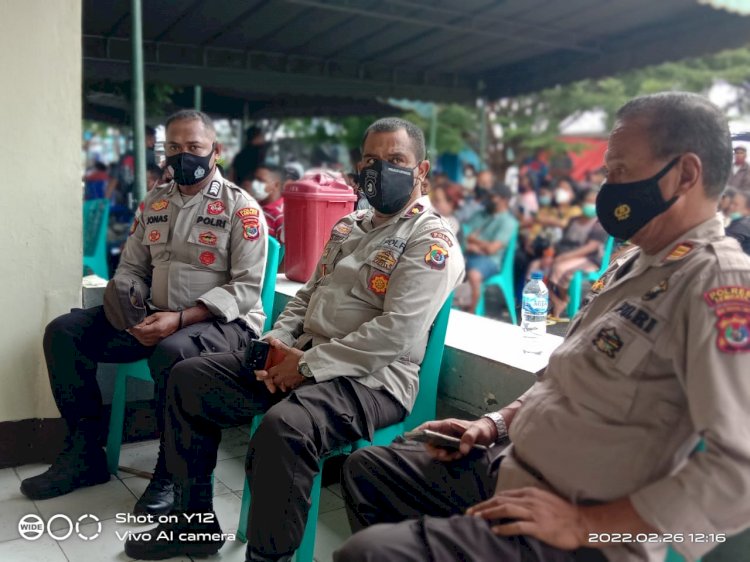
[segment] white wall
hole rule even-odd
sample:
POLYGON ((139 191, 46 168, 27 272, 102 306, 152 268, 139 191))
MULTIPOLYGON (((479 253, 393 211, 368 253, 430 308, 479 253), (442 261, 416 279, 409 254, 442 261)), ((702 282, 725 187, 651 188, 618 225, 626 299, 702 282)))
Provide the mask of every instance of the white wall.
POLYGON ((81 0, 0 0, 0 172, 0 212, 2 216, 2 233, 0 237, 0 405, 0 421, 59 416, 51 395, 41 345, 44 328, 48 321, 80 303, 81 259, 81 119, 81 0))

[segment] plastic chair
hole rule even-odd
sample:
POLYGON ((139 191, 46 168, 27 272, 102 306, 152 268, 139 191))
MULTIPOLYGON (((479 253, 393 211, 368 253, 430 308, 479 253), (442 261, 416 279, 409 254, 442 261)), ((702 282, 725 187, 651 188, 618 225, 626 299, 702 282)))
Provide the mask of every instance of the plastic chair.
POLYGON ((485 292, 488 287, 494 285, 499 287, 503 295, 513 324, 517 324, 517 319, 515 303, 513 269, 518 236, 518 226, 514 232, 506 247, 503 257, 501 271, 497 274, 484 281, 480 290, 480 297, 476 309, 475 314, 479 316, 485 316, 485 292))
POLYGON ((584 278, 587 282, 592 283, 599 279, 605 272, 608 269, 614 245, 614 238, 609 236, 605 245, 600 268, 598 271, 586 273, 580 270, 575 271, 571 280, 568 290, 569 299, 567 309, 568 317, 572 319, 578 311, 580 307, 582 295, 584 278))
MULTIPOLYGON (((106 449, 107 461, 109 472, 116 475, 119 465, 119 460, 123 434, 126 397, 127 378, 129 377, 140 380, 153 381, 147 360, 143 359, 135 362, 118 364, 117 366, 109 428, 106 449)), ((279 261, 279 244, 273 237, 268 237, 268 248, 263 287, 261 291, 261 300, 266 318, 263 330, 268 330, 272 324, 272 315, 278 265, 279 261)))
POLYGON ((105 199, 93 199, 84 202, 83 207, 83 273, 86 274, 86 268, 90 269, 93 273, 105 279, 109 279, 106 242, 109 218, 109 202, 105 199))
MULTIPOLYGON (((420 388, 412 411, 402 422, 378 429, 374 433, 372 441, 361 439, 330 452, 319 460, 319 470, 314 478, 310 498, 311 504, 302 541, 296 553, 296 562, 313 562, 322 478, 322 470, 326 459, 346 454, 355 450, 373 445, 388 445, 398 436, 427 421, 435 419, 436 415, 437 390, 451 305, 453 300, 452 293, 444 303, 433 322, 419 373, 420 388)), ((243 542, 247 541, 246 533, 248 522, 251 499, 249 484, 246 477, 237 532, 237 537, 243 542)), ((260 424, 263 415, 255 415, 251 427, 251 436, 260 424)))

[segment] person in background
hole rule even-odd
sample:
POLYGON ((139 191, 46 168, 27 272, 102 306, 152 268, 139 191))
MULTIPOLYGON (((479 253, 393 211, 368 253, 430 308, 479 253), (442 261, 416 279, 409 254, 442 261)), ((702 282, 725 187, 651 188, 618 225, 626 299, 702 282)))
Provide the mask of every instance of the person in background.
MULTIPOLYGON (((135 180, 135 157, 133 151, 131 150, 121 157, 117 167, 117 174, 110 181, 106 188, 105 197, 117 205, 128 205, 128 195, 132 193, 135 180)), ((145 129, 145 146, 146 166, 156 163, 155 144, 156 146, 156 130, 148 125, 145 129)))
MULTIPOLYGON (((584 195, 581 216, 573 218, 564 233, 563 237, 555 247, 555 256, 551 263, 551 272, 548 278, 549 283, 553 317, 559 318, 564 314, 568 303, 567 291, 574 272, 578 270, 586 272, 596 271, 600 269, 604 245, 607 239, 607 235, 598 220, 596 214, 596 203, 597 191, 590 190, 584 195)), ((530 270, 539 269, 545 269, 545 263, 532 263, 530 270)), ((541 261, 546 261, 544 256, 541 261)))
POLYGON ((167 183, 163 179, 164 171, 161 167, 154 163, 147 166, 147 180, 146 187, 149 192, 155 187, 163 183, 167 183))
POLYGON ((283 168, 284 176, 284 188, 291 183, 299 180, 303 177, 304 173, 304 166, 300 162, 294 161, 290 161, 285 164, 283 168))
POLYGON ((100 199, 105 197, 106 187, 110 180, 107 166, 102 162, 97 160, 91 168, 86 173, 84 177, 85 190, 84 197, 85 200, 100 199))
POLYGON ((469 224, 485 207, 486 196, 495 182, 495 175, 489 170, 483 170, 477 177, 473 190, 473 194, 465 191, 460 208, 455 213, 457 220, 462 224, 469 224))
POLYGON ((246 180, 252 181, 256 169, 264 162, 265 158, 266 148, 264 136, 262 130, 256 126, 251 126, 246 130, 245 145, 235 157, 232 163, 229 175, 229 180, 240 186, 246 180))
POLYGON ((750 193, 739 191, 733 194, 732 200, 729 206, 729 214, 731 222, 726 229, 726 235, 737 240, 746 254, 750 255, 750 193))
POLYGON ((517 218, 523 224, 529 225, 539 210, 539 202, 532 181, 528 174, 524 174, 518 177, 518 193, 514 210, 517 218))
POLYGON ((253 179, 244 181, 241 187, 246 191, 260 204, 265 216, 268 229, 268 235, 273 237, 283 244, 284 200, 282 194, 282 169, 269 164, 262 164, 255 170, 253 179))
POLYGON ((730 216, 730 212, 729 208, 732 203, 736 190, 728 187, 722 193, 717 206, 717 210, 723 221, 725 227, 729 226, 732 220, 730 216))
POLYGON ((506 247, 514 234, 518 226, 518 222, 509 209, 509 203, 512 195, 509 188, 503 184, 497 183, 489 192, 485 204, 485 210, 472 222, 473 228, 466 241, 466 264, 467 278, 472 290, 470 311, 475 312, 479 299, 482 282, 500 272, 506 247))
POLYGON ((477 180, 475 167, 470 164, 466 164, 463 169, 463 173, 461 181, 461 185, 462 185, 467 194, 473 191, 476 186, 477 180))
POLYGON ((744 145, 740 145, 733 148, 734 157, 734 161, 731 174, 727 185, 738 190, 741 190, 750 192, 750 167, 746 161, 747 149, 744 145))
POLYGON ((432 187, 429 193, 430 199, 434 208, 442 218, 446 220, 449 225, 452 232, 459 238, 461 227, 459 221, 455 218, 454 213, 460 201, 462 194, 461 186, 455 184, 435 183, 432 187))

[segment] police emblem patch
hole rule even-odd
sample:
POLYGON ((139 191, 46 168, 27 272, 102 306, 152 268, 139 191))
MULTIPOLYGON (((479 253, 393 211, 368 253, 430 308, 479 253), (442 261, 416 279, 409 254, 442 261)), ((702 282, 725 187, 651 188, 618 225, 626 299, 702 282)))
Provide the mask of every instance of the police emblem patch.
POLYGON ((668 279, 665 279, 645 293, 642 297, 642 300, 646 301, 650 301, 655 299, 661 294, 668 290, 668 279))
POLYGON ((243 237, 247 240, 257 240, 260 235, 260 231, 258 225, 247 224, 243 228, 243 237))
POLYGON ((209 187, 207 192, 209 196, 215 197, 219 195, 221 185, 219 181, 215 180, 213 181, 212 181, 209 187))
POLYGON ((212 231, 206 231, 199 234, 199 241, 203 244, 212 246, 216 246, 217 242, 217 236, 212 231))
POLYGON ((449 254, 447 250, 438 244, 432 244, 424 259, 427 264, 433 269, 441 270, 444 269, 449 254))
POLYGON ((209 251, 205 251, 200 254, 199 259, 202 264, 206 265, 210 265, 214 263, 216 258, 214 253, 209 251))
POLYGON ((340 240, 342 241, 348 238, 352 230, 352 225, 341 223, 337 223, 333 228, 331 238, 335 240, 340 240))
POLYGON ((600 278, 593 283, 591 287, 591 292, 597 294, 605 287, 605 282, 603 278, 600 278))
POLYGON ((149 240, 153 243, 157 242, 160 238, 160 232, 156 230, 152 230, 149 234, 149 240))
POLYGON ((150 207, 152 210, 157 211, 157 212, 167 208, 168 207, 169 201, 165 199, 161 199, 161 200, 153 202, 150 207))
POLYGON ((704 293, 704 298, 710 307, 714 309, 717 317, 716 327, 717 331, 716 347, 724 353, 734 353, 750 351, 750 287, 736 286, 722 286, 710 290, 704 293))
POLYGON ((622 204, 615 208, 614 213, 615 218, 619 221, 627 220, 631 214, 631 209, 629 205, 625 204, 622 204))
POLYGON ((224 212, 225 208, 223 201, 216 201, 211 203, 207 207, 207 213, 211 215, 218 215, 224 212))
POLYGON ((387 291, 389 280, 389 276, 382 273, 378 273, 371 276, 369 280, 368 286, 370 290, 374 293, 378 295, 384 295, 387 291))
POLYGON ((194 172, 194 178, 199 179, 204 177, 206 172, 204 168, 202 166, 198 166, 194 172))
POLYGON ((598 333, 596 338, 592 342, 597 349, 605 354, 609 357, 614 358, 623 345, 623 341, 622 340, 614 328, 602 328, 598 333))

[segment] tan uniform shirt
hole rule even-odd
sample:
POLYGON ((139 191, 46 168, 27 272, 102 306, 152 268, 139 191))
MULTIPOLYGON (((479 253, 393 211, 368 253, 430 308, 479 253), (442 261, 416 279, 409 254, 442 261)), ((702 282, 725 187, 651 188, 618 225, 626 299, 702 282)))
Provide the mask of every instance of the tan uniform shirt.
POLYGON ((150 306, 160 310, 176 311, 202 303, 216 316, 226 322, 239 319, 257 334, 261 333, 265 317, 260 298, 266 263, 267 243, 265 219, 259 205, 240 188, 225 179, 216 171, 213 179, 203 190, 185 203, 175 182, 155 187, 146 197, 138 211, 122 254, 115 276, 137 277, 151 287, 150 306))
MULTIPOLYGON (((562 345, 554 352, 543 377, 530 392, 509 429, 514 446, 501 466, 497 488, 508 489, 526 485, 547 486, 571 502, 606 502, 628 496, 641 517, 661 532, 682 534, 683 542, 675 541, 672 546, 692 561, 716 545, 711 534, 737 532, 750 524, 750 262, 733 239, 725 237, 721 221, 714 217, 692 230, 657 256, 647 256, 636 249, 621 256, 593 288, 562 345), (707 450, 688 456, 702 437, 707 450)), ((623 544, 603 549, 609 560, 664 562, 666 544, 636 543, 635 536, 623 544)))
POLYGON ((373 211, 358 211, 344 218, 336 224, 313 276, 284 310, 269 335, 301 349, 312 343, 314 347, 305 352, 304 358, 318 383, 341 376, 355 377, 358 382, 371 388, 384 389, 408 410, 412 408, 418 389, 419 366, 423 358, 429 329, 444 301, 463 278, 464 262, 459 245, 446 222, 431 210, 428 197, 422 197, 401 214, 374 228, 371 222, 373 211))

